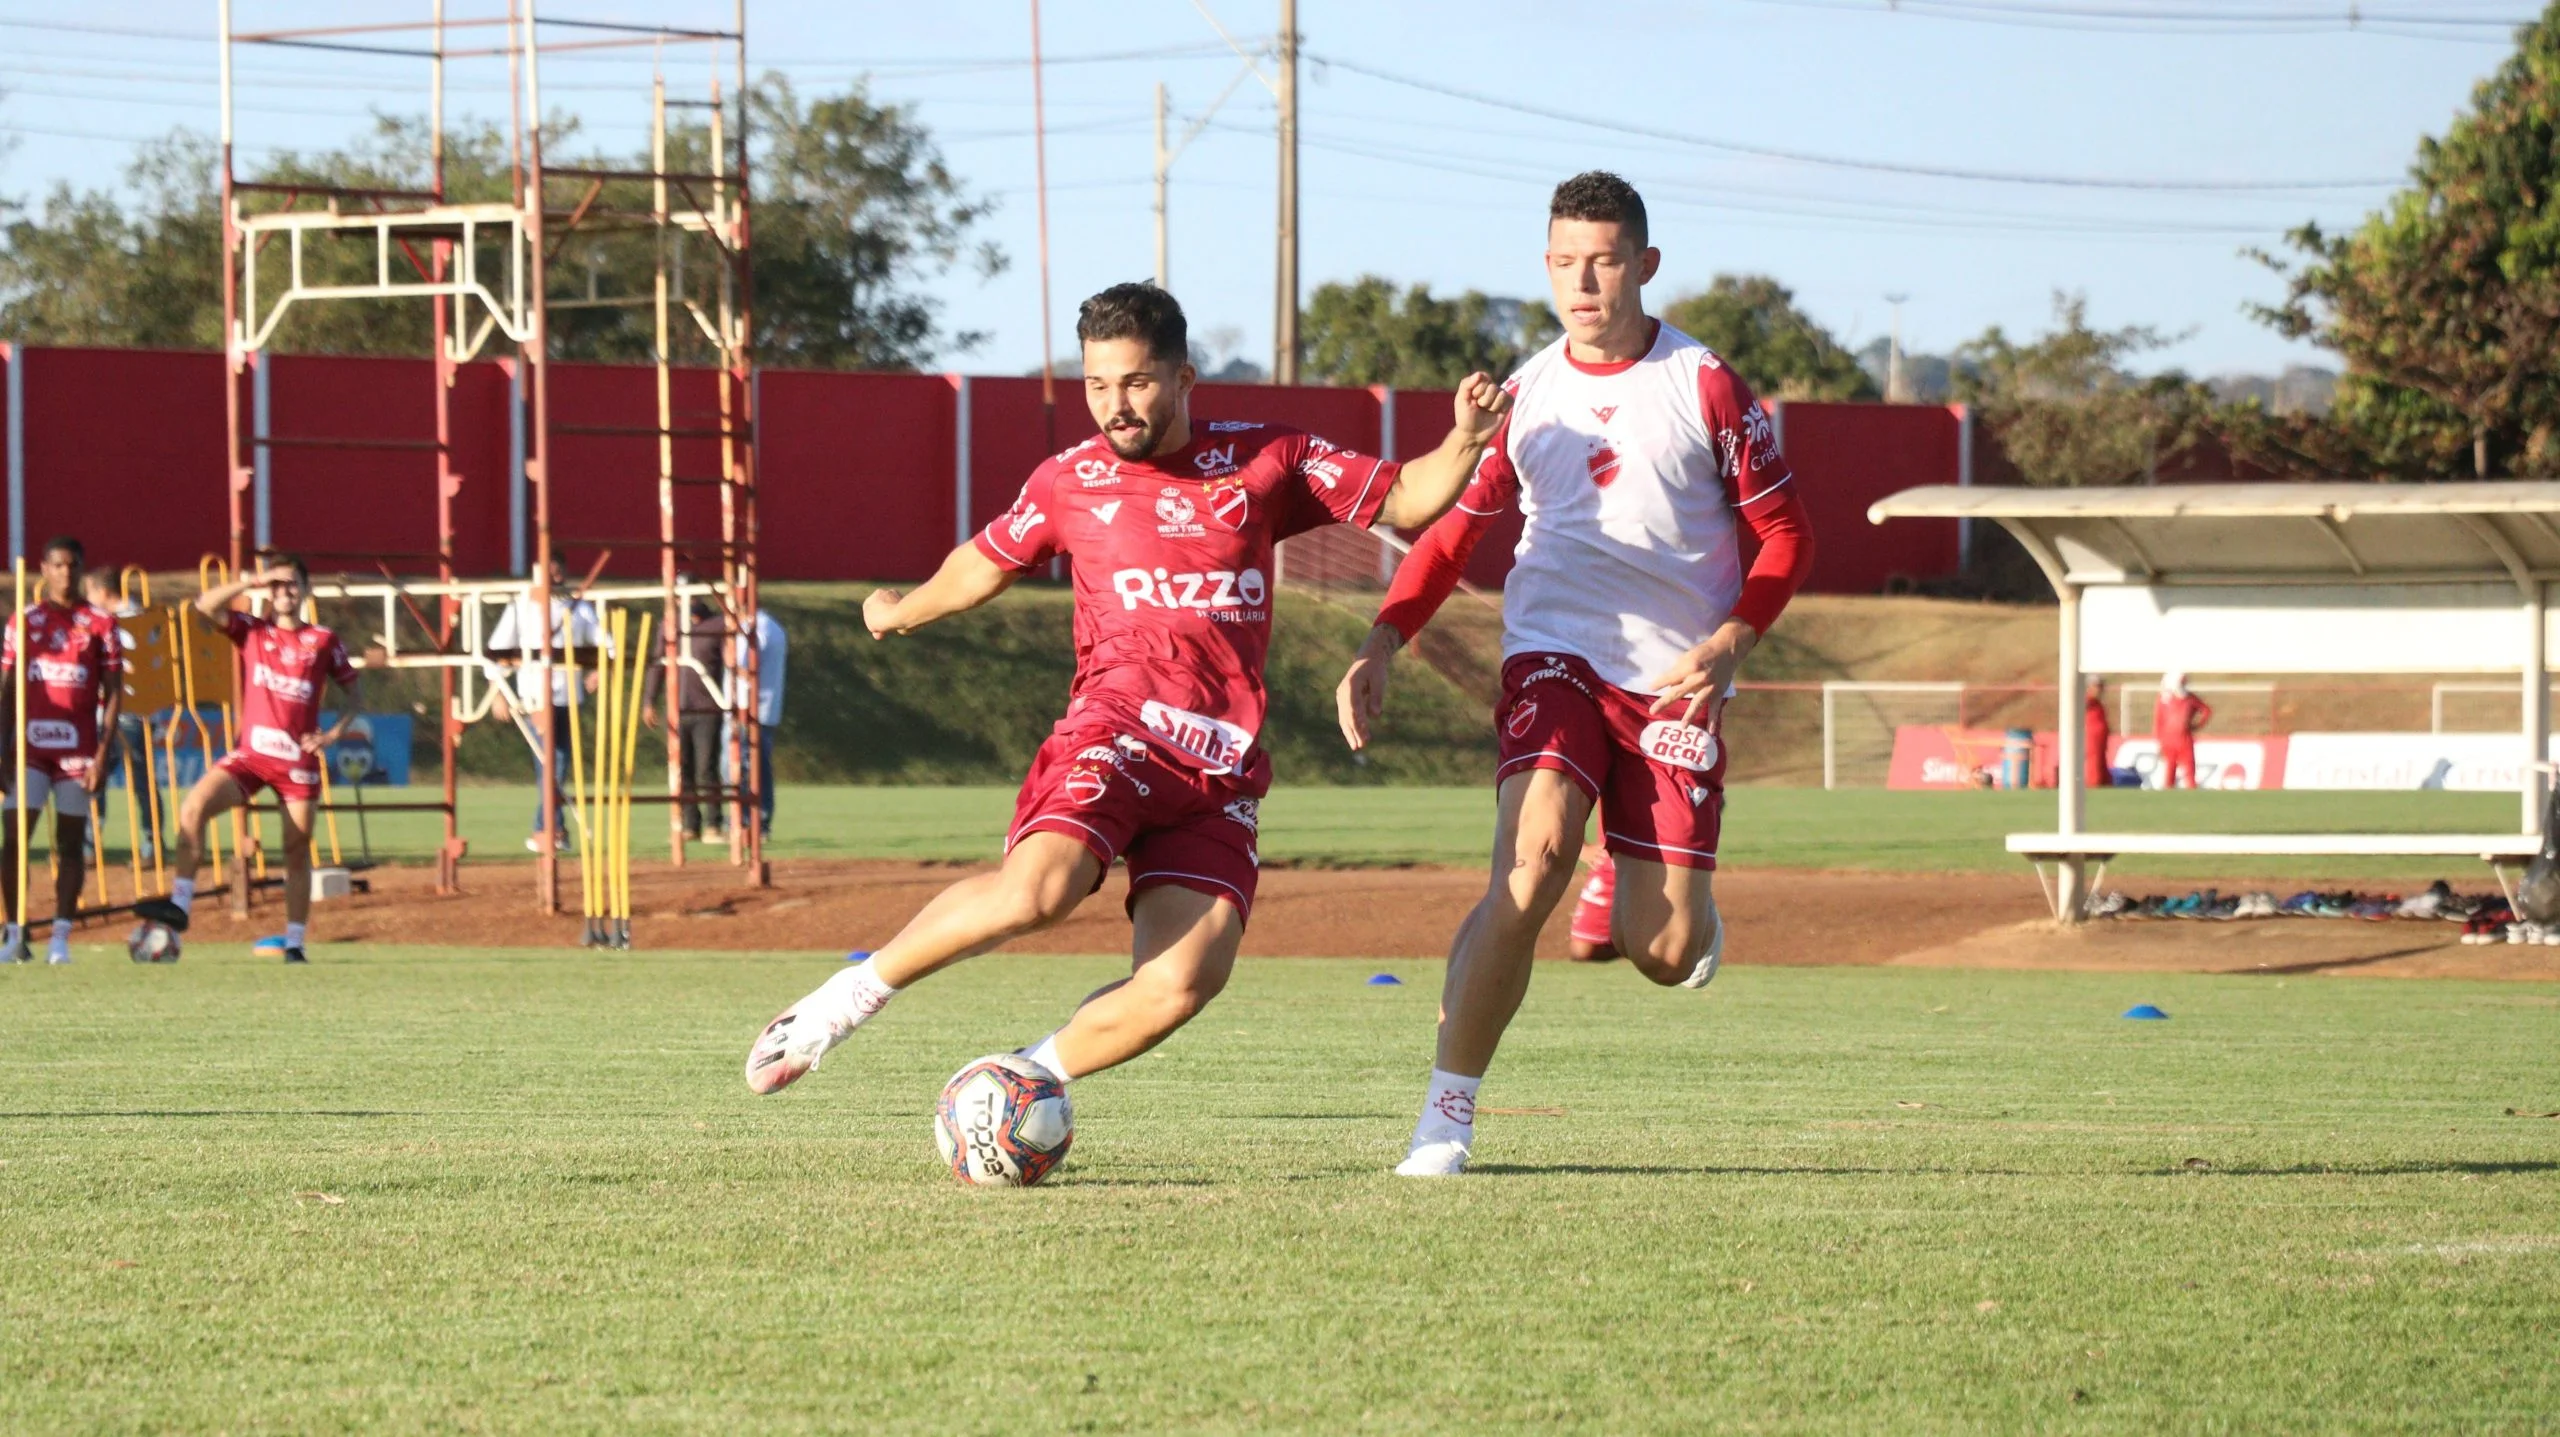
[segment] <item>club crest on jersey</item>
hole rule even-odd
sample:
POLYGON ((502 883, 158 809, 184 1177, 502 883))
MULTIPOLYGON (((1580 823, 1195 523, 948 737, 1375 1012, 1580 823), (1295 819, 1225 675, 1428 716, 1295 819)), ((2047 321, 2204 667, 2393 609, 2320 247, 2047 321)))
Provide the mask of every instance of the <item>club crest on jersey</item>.
POLYGON ((1640 734, 1638 748, 1646 757, 1660 763, 1699 772, 1711 770, 1720 758, 1720 747, 1715 735, 1697 726, 1670 720, 1659 720, 1649 724, 1640 734))
POLYGON ((1223 810, 1224 816, 1243 827, 1250 833, 1258 834, 1258 799, 1247 797, 1233 800, 1226 804, 1223 810))
POLYGON ((1241 532, 1247 520, 1249 509, 1249 501, 1246 489, 1239 483, 1226 483, 1211 487, 1206 496, 1210 518, 1222 528, 1230 532, 1241 532))
POLYGON ((1622 463, 1614 448, 1602 443, 1588 456, 1587 465, 1589 475, 1595 487, 1606 488, 1617 476, 1622 463))
POLYGON ((1205 528, 1197 522, 1197 510, 1192 500, 1175 487, 1165 486, 1154 503, 1154 511, 1159 521, 1159 536, 1178 537, 1198 536, 1205 533, 1205 528))
POLYGON ((1526 700, 1515 706, 1505 725, 1506 733, 1515 740, 1525 737, 1533 725, 1538 707, 1536 700, 1526 700))
POLYGON ((1617 411, 1618 406, 1598 406, 1592 407, 1591 411, 1600 424, 1605 425, 1609 423, 1617 411))
POLYGON ((1213 478, 1232 473, 1237 468, 1236 457, 1237 445, 1232 442, 1225 445, 1205 448, 1194 457, 1194 465, 1203 477, 1213 478))

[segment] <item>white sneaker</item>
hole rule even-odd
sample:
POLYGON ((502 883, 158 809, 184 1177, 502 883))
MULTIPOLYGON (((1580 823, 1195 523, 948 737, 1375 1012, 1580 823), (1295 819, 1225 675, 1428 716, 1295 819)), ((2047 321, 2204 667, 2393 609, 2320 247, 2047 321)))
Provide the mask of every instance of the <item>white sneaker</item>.
POLYGON ((854 1025, 847 1016, 820 1017, 816 1006, 821 994, 814 992, 782 1012, 764 1028, 748 1054, 743 1072, 750 1089, 761 1096, 777 1092, 814 1069, 831 1049, 851 1035, 854 1025), (813 1010, 804 1015, 804 1005, 813 1010))
POLYGON ((1453 1138, 1416 1140, 1407 1157, 1394 1171, 1397 1176, 1431 1178, 1463 1175, 1471 1149, 1466 1142, 1453 1138))
POLYGON ((1718 972, 1727 934, 1721 915, 1711 904, 1709 912, 1716 920, 1716 930, 1713 938, 1691 974, 1678 985, 1693 990, 1702 990, 1712 982, 1718 972))

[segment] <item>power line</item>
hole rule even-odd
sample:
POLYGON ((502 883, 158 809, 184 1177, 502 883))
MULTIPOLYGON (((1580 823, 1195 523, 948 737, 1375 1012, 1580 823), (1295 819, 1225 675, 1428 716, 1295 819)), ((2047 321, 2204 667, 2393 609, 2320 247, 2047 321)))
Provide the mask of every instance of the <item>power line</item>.
POLYGON ((2400 183, 2394 178, 2281 181, 2243 180, 2184 180, 2082 176, 1936 166, 1856 158, 1740 142, 1566 112, 1382 70, 1330 56, 1308 56, 1317 62, 1390 84, 1555 121, 1746 156, 1849 170, 1990 183, 2100 190, 2213 193, 2278 192, 2382 188, 2400 183))
POLYGON ((2023 28, 2130 33, 2302 36, 2328 32, 2488 44, 2507 44, 2503 35, 2478 33, 2482 30, 2512 30, 2532 21, 2528 18, 2469 15, 2452 16, 2421 11, 2373 11, 2357 5, 2328 5, 2316 10, 2131 9, 2120 6, 2004 4, 1994 0, 1890 0, 1886 3, 1864 3, 1860 0, 1744 0, 1748 3, 1794 10, 1879 16, 1896 15, 2023 28))

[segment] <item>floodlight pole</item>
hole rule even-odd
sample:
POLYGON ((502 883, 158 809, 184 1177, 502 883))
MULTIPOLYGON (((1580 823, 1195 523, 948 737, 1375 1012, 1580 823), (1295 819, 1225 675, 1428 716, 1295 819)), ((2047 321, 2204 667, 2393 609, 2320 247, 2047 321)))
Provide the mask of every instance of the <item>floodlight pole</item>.
POLYGON ((1273 381, 1284 386, 1299 383, 1299 215, 1297 62, 1299 51, 1296 0, 1280 0, 1280 19, 1277 92, 1279 120, 1278 236, 1275 341, 1273 381))

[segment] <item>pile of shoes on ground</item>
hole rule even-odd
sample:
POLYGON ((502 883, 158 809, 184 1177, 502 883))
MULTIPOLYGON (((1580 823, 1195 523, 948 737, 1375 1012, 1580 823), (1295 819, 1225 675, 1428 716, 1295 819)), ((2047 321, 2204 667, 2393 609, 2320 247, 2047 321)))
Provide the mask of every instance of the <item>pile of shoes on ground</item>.
POLYGON ((2462 922, 2464 944, 2530 943, 2560 946, 2560 928, 2519 920, 2501 894, 2465 895, 2455 892, 2442 880, 2413 895, 2306 890, 2282 899, 2265 890, 2226 895, 2212 888, 2176 896, 2160 895, 2138 898, 2111 890, 2092 901, 2092 916, 2130 918, 2175 918, 2221 920, 2291 917, 2462 922))

